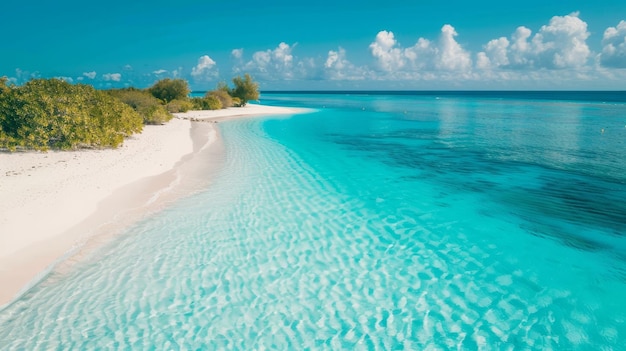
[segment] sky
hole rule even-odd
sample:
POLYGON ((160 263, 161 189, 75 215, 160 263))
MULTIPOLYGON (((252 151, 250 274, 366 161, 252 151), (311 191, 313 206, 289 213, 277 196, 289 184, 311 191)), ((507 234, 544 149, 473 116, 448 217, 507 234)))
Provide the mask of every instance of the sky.
POLYGON ((626 90, 626 0, 574 0, 476 1, 446 0, 370 1, 318 0, 314 2, 233 0, 227 1, 200 0, 153 1, 113 0, 92 3, 74 0, 19 0, 0 3, 0 28, 3 34, 0 55, 0 74, 18 85, 34 78, 60 78, 72 83, 86 83, 101 88, 133 86, 143 88, 162 78, 184 78, 194 90, 211 90, 221 81, 230 82, 232 77, 249 72, 263 90, 626 90))

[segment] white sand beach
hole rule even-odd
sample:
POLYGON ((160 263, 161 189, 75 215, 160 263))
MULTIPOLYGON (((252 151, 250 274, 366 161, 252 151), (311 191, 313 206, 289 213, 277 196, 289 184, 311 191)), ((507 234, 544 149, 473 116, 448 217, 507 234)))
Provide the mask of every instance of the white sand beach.
POLYGON ((223 154, 220 137, 213 123, 198 123, 192 121, 215 120, 246 116, 289 114, 304 112, 297 109, 256 105, 248 105, 243 108, 232 108, 214 111, 192 111, 180 114, 164 126, 145 126, 143 132, 127 139, 119 149, 36 152, 0 152, 0 292, 0 306, 9 302, 42 277, 59 261, 79 259, 83 247, 100 245, 123 228, 145 215, 160 210, 169 202, 192 193, 208 183, 205 176, 192 176, 199 173, 206 174, 208 168, 219 166, 223 154), (204 153, 202 158, 194 156, 204 153))

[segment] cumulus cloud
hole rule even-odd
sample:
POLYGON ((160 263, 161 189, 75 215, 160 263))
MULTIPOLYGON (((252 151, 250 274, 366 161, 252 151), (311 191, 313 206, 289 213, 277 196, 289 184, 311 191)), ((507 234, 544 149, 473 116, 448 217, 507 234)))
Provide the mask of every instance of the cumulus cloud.
POLYGON ((511 41, 504 37, 489 41, 484 47, 484 51, 477 53, 477 67, 483 69, 505 68, 538 69, 557 69, 576 68, 586 65, 591 53, 586 41, 589 36, 586 23, 578 17, 579 13, 573 13, 565 16, 554 16, 547 25, 542 26, 538 32, 533 36, 531 30, 522 26, 517 28, 511 36, 511 41))
POLYGON ((407 57, 406 50, 396 47, 397 43, 393 32, 383 30, 377 34, 375 40, 369 47, 372 55, 376 60, 380 68, 385 71, 392 71, 400 69, 405 66, 407 57))
POLYGON ((103 74, 102 76, 105 81, 113 81, 117 82, 121 81, 121 74, 119 73, 105 73, 107 74, 103 74))
POLYGON ((333 80, 361 80, 366 78, 366 73, 364 69, 356 66, 347 59, 346 50, 340 47, 339 47, 337 51, 331 50, 328 53, 324 66, 326 78, 333 80))
POLYGON ((199 58, 196 66, 192 68, 191 76, 197 79, 204 78, 212 78, 217 77, 218 72, 212 69, 216 66, 216 62, 207 55, 204 55, 199 58))
POLYGON ((509 60, 507 52, 507 48, 509 47, 509 42, 507 38, 501 36, 501 38, 492 40, 488 42, 485 46, 485 52, 479 52, 477 55, 477 60, 476 65, 478 68, 487 69, 493 66, 505 66, 509 64, 509 60))
POLYGON ((156 75, 160 75, 168 72, 167 70, 163 69, 158 69, 160 70, 156 70, 152 72, 152 73, 156 75))
POLYGON ((291 50, 295 47, 282 42, 274 49, 270 49, 263 51, 258 51, 253 54, 251 60, 244 65, 243 70, 248 71, 265 79, 271 80, 280 79, 292 79, 296 78, 296 72, 300 72, 308 66, 312 62, 299 62, 294 65, 294 57, 291 50))
POLYGON ((96 76, 96 72, 94 71, 90 71, 92 72, 84 72, 83 75, 84 76, 90 79, 95 79, 96 76))
POLYGON ((238 48, 240 49, 233 49, 231 52, 231 56, 236 59, 242 59, 243 55, 243 48, 238 48))
POLYGON ((578 67, 586 64, 590 54, 586 41, 590 34, 587 30, 587 23, 583 21, 578 17, 579 13, 574 13, 566 16, 556 16, 551 19, 549 24, 542 26, 539 32, 533 39, 533 44, 538 54, 543 60, 541 64, 545 67, 563 68, 578 67))
POLYGON ((438 59, 436 62, 436 66, 441 69, 448 70, 467 70, 472 64, 469 53, 463 49, 459 43, 454 38, 458 35, 455 29, 450 25, 447 24, 442 27, 438 45, 435 51, 437 52, 438 59))
POLYGON ((455 39, 458 34, 452 25, 447 24, 442 27, 440 37, 435 41, 430 41, 424 38, 419 38, 417 42, 414 46, 406 48, 402 48, 395 38, 393 32, 386 31, 382 31, 377 34, 374 42, 370 44, 369 49, 377 64, 380 69, 387 72, 408 71, 426 70, 433 71, 465 71, 471 68, 472 62, 470 55, 455 39))
POLYGON ((616 27, 610 27, 605 30, 602 41, 602 51, 600 55, 600 61, 603 66, 615 68, 626 68, 626 21, 621 20, 616 27))

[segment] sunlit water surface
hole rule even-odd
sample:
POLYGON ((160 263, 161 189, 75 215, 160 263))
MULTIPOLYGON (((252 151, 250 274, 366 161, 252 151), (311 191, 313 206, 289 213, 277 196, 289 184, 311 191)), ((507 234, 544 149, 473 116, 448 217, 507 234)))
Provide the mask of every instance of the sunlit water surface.
POLYGON ((271 95, 263 96, 264 103, 315 108, 315 112, 284 118, 261 118, 230 121, 219 124, 226 144, 226 164, 209 188, 128 229, 127 233, 67 272, 55 272, 0 314, 0 350, 102 349, 185 350, 210 349, 262 350, 303 349, 417 350, 422 349, 565 349, 606 350, 626 347, 626 104, 579 99, 571 101, 516 97, 408 95, 271 95))

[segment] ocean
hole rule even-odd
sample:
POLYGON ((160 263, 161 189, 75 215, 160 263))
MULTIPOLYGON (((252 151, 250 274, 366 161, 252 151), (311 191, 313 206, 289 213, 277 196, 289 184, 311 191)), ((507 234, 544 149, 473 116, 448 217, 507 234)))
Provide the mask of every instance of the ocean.
POLYGON ((514 350, 626 350, 626 92, 364 92, 282 93, 262 94, 262 104, 311 108, 311 113, 232 120, 219 123, 226 150, 224 165, 204 191, 183 199, 135 225, 91 257, 62 272, 55 271, 0 313, 0 350, 103 349, 184 350, 341 350, 514 350))

